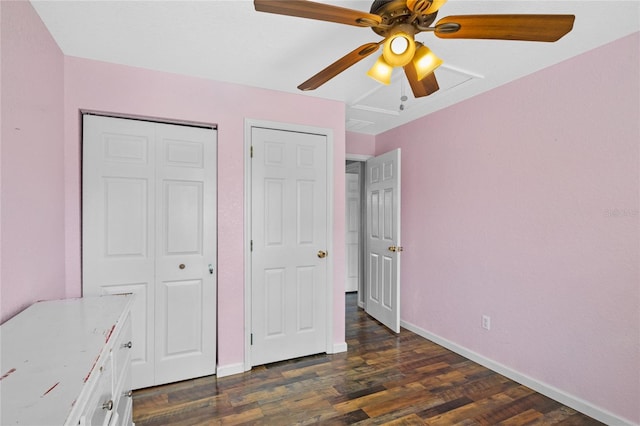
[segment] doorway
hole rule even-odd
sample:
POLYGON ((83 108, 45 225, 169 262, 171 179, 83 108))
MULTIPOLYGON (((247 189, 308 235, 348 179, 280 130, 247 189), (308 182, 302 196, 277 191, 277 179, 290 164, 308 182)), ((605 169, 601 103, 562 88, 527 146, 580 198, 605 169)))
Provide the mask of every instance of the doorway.
POLYGON ((345 209, 346 213, 345 224, 345 235, 346 248, 345 269, 346 273, 345 288, 345 293, 357 293, 356 299, 358 307, 364 308, 364 226, 365 220, 364 197, 364 171, 365 159, 347 159, 345 168, 346 172, 345 183, 345 209))
POLYGON ((347 256, 346 281, 347 285, 352 285, 353 276, 361 274, 363 284, 358 286, 358 306, 363 308, 370 315, 396 333, 400 332, 400 255, 402 251, 400 229, 401 149, 396 149, 375 157, 353 159, 347 156, 346 173, 346 250, 347 256), (358 194, 355 183, 357 179, 360 183, 360 207, 363 213, 355 216, 354 212, 358 194), (362 245, 355 249, 359 244, 358 239, 353 235, 358 228, 362 234, 362 245), (356 226, 357 218, 361 219, 361 226, 356 226), (361 178, 349 177, 355 173, 361 178))

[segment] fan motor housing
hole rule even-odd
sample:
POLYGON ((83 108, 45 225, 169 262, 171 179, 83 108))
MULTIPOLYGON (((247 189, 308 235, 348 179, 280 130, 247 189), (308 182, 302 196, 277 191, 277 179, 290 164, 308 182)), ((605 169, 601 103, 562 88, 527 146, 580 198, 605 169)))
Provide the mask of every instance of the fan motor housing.
POLYGON ((408 22, 414 14, 408 8, 406 4, 406 0, 375 0, 372 4, 370 13, 378 15, 382 18, 382 25, 377 27, 371 27, 374 32, 383 37, 387 37, 396 25, 407 24, 411 25, 414 29, 413 33, 421 32, 418 27, 428 27, 436 20, 437 12, 425 15, 418 13, 414 22, 408 22))

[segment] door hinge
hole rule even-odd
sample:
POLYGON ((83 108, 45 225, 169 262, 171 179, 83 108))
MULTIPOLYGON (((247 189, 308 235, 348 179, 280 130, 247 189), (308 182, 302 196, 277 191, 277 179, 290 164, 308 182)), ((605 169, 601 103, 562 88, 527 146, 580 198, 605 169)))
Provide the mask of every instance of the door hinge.
POLYGON ((254 154, 254 150, 253 146, 250 146, 250 156, 252 159, 254 154))
POLYGON ((253 240, 250 240, 250 251, 253 251, 253 240))
POLYGON ((253 345, 253 335, 251 332, 250 337, 250 345, 253 345))

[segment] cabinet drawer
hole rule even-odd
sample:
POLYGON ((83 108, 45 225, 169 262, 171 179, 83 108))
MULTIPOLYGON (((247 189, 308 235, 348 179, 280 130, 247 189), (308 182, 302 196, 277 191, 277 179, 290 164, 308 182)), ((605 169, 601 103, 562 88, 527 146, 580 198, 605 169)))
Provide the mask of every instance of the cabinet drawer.
POLYGON ((126 373, 129 380, 125 380, 125 390, 122 392, 120 394, 116 410, 116 416, 120 421, 117 423, 112 422, 112 424, 116 424, 123 426, 128 426, 132 425, 132 400, 133 402, 131 387, 130 374, 126 373))
POLYGON ((95 426, 108 425, 111 420, 115 403, 113 398, 112 387, 113 373, 111 363, 111 356, 109 356, 104 363, 99 368, 100 371, 98 381, 84 412, 81 417, 80 425, 87 426, 95 426))
POLYGON ((131 406, 131 378, 132 338, 131 317, 130 313, 123 322, 121 331, 114 341, 112 351, 113 383, 113 392, 114 412, 109 425, 131 425, 131 410, 127 408, 131 406))
POLYGON ((132 315, 128 314, 123 324, 122 330, 116 338, 113 348, 113 369, 114 373, 113 377, 114 381, 114 390, 118 388, 118 384, 122 379, 123 374, 131 362, 131 349, 133 344, 132 339, 131 316, 132 315))
MULTIPOLYGON (((130 408, 132 401, 131 378, 131 368, 130 364, 125 365, 123 369, 123 375, 121 376, 121 380, 117 385, 114 391, 114 403, 117 416, 121 421, 121 425, 130 425, 131 416, 131 412, 130 408)), ((130 357, 126 358, 130 361, 130 357)))

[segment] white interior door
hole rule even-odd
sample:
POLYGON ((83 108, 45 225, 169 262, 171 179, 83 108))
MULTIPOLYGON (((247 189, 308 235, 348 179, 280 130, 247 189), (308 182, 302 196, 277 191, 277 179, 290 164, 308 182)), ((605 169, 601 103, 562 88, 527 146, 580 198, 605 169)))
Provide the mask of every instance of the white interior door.
POLYGON ((209 262, 215 269, 216 249, 216 130, 97 116, 86 115, 83 119, 83 296, 129 292, 136 295, 132 312, 133 343, 132 352, 132 373, 133 389, 214 373, 215 369, 216 274, 209 271, 209 262))
POLYGON ((253 127, 251 138, 253 155, 251 165, 252 186, 251 225, 251 278, 251 365, 258 365, 322 352, 326 352, 327 284, 327 239, 327 136, 253 127))
POLYGON ((365 300, 365 308, 366 312, 396 333, 400 332, 400 254, 401 250, 400 231, 400 148, 367 160, 365 168, 366 219, 365 300))
POLYGON ((346 273, 345 292, 354 292, 359 290, 361 262, 361 203, 360 176, 356 173, 346 173, 346 238, 346 273))

